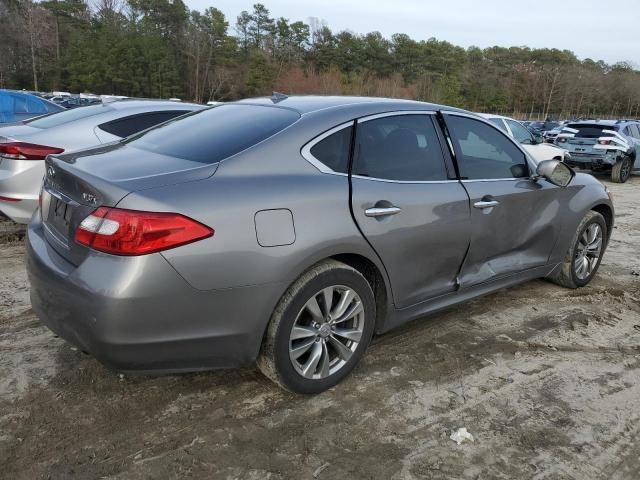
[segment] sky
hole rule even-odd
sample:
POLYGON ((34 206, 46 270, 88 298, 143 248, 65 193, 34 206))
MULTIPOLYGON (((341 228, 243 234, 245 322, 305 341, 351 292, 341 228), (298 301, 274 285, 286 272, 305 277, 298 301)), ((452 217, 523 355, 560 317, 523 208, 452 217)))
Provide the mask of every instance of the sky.
MULTIPOLYGON (((284 17, 292 21, 301 20, 308 23, 310 16, 325 20, 332 31, 349 30, 356 33, 379 31, 388 38, 394 33, 406 33, 417 41, 432 37, 465 47, 474 45, 483 48, 491 46, 528 46, 534 48, 554 48, 572 50, 580 59, 589 58, 609 62, 628 61, 640 68, 640 0, 556 0, 552 1, 524 0, 407 0, 378 1, 373 0, 261 0, 274 18, 284 17)), ((218 8, 225 14, 230 25, 230 33, 234 33, 236 18, 242 10, 251 11, 256 0, 184 0, 189 7, 201 11, 211 6, 218 8)))

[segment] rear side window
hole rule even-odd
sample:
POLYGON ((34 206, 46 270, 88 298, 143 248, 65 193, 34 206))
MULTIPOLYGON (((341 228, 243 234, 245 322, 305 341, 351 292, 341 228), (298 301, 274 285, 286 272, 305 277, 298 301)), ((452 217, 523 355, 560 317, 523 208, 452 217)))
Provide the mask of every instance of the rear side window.
POLYGON ((611 125, 591 124, 569 124, 566 128, 571 128, 579 131, 575 135, 576 137, 585 138, 598 138, 605 135, 602 130, 610 130, 617 131, 619 127, 611 125))
POLYGON ((189 112, 188 110, 182 110, 180 111, 164 111, 133 115, 114 120, 97 126, 104 131, 122 138, 129 136, 189 112))
POLYGON ((446 122, 451 136, 461 176, 464 179, 499 179, 518 178, 528 175, 528 170, 525 155, 509 138, 482 122, 470 118, 454 116, 447 116, 446 122))
POLYGON ((434 181, 447 179, 442 152, 431 117, 427 115, 397 115, 366 121, 357 125, 356 144, 353 173, 357 175, 374 178, 401 181, 434 181))
POLYGON ((203 163, 216 163, 256 144, 281 131, 299 119, 299 114, 289 109, 270 106, 227 104, 204 110, 158 127, 126 141, 133 147, 166 155, 203 163))
POLYGON ((311 147, 310 152, 312 156, 335 172, 344 173, 348 173, 349 159, 352 135, 353 127, 345 127, 321 140, 311 147))
POLYGON ((30 126, 43 129, 51 128, 84 118, 108 112, 114 109, 105 105, 96 105, 94 106, 90 106, 68 110, 44 117, 40 117, 36 119, 25 122, 30 126))
POLYGON ((629 128, 631 132, 631 136, 637 139, 640 139, 640 126, 637 124, 631 124, 629 127, 629 128))

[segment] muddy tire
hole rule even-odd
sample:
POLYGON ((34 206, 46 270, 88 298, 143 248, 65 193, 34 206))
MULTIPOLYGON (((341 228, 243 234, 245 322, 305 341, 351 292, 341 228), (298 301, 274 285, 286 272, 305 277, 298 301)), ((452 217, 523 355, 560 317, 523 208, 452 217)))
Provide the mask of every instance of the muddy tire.
POLYGON ((604 217, 595 211, 589 211, 578 226, 570 247, 564 259, 563 263, 558 266, 548 279, 561 286, 573 289, 585 286, 590 283, 597 272, 606 248, 606 244, 608 236, 607 227, 604 217))
POLYGON ((611 178, 613 182, 618 183, 625 183, 631 176, 632 171, 633 167, 633 161, 630 156, 626 156, 621 160, 617 161, 615 165, 613 165, 611 173, 611 178))
POLYGON ((302 275, 292 284, 280 300, 271 317, 256 364, 263 374, 285 389, 294 393, 313 394, 329 389, 345 378, 353 369, 363 355, 373 335, 376 316, 376 304, 371 286, 362 274, 350 266, 334 260, 327 260, 317 264, 302 275))

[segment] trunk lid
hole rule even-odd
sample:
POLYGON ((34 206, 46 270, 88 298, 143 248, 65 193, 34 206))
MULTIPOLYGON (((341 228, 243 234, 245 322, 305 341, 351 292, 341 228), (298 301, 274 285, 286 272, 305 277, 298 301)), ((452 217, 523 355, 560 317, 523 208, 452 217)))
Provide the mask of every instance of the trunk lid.
POLYGON ((20 123, 15 124, 0 126, 0 142, 2 143, 15 140, 20 140, 33 134, 43 130, 36 128, 20 123))
POLYGON ((79 265, 88 253, 88 248, 74 241, 75 231, 83 220, 99 206, 116 206, 120 200, 132 192, 167 185, 204 179, 214 174, 218 164, 204 164, 151 152, 120 144, 113 144, 78 152, 47 157, 45 164, 45 173, 41 212, 46 240, 59 254, 75 265, 79 265))

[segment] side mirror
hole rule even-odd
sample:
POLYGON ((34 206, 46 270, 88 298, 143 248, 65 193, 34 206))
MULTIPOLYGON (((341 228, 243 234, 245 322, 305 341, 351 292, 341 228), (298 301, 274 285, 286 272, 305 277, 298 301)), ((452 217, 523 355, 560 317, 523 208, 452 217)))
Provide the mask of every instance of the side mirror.
POLYGON ((539 163, 537 167, 537 176, 545 178, 546 180, 555 185, 563 188, 569 185, 576 173, 567 165, 557 160, 546 160, 539 163))
POLYGON ((536 137, 532 135, 530 141, 530 145, 537 145, 541 143, 536 137))

